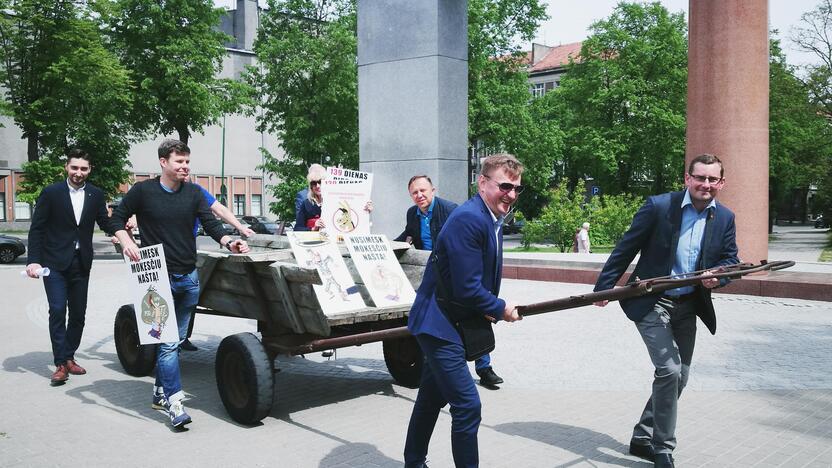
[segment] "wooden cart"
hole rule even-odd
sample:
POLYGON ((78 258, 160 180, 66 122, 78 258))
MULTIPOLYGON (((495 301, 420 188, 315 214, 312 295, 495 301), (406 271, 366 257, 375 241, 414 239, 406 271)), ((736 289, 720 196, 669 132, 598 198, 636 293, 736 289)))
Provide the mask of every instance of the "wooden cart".
MULTIPOLYGON (((316 270, 297 266, 286 237, 258 235, 249 241, 252 250, 249 254, 231 255, 218 252, 199 251, 197 264, 201 287, 197 313, 252 319, 257 320, 260 337, 250 333, 241 333, 225 337, 220 343, 215 360, 217 384, 222 401, 232 419, 243 424, 254 424, 269 415, 274 399, 274 359, 280 354, 293 355, 382 341, 385 362, 392 377, 401 385, 413 388, 418 387, 422 366, 422 355, 416 340, 400 327, 406 324, 409 306, 383 307, 368 307, 355 311, 327 316, 323 314, 311 285, 322 283, 316 270)), ((123 305, 115 317, 114 336, 118 358, 127 373, 137 376, 148 375, 155 367, 157 345, 140 346, 133 305, 123 305)), ((415 289, 420 283, 429 252, 415 250, 405 243, 392 242, 397 258, 415 289)), ((341 251, 366 304, 374 304, 345 248, 341 251)))

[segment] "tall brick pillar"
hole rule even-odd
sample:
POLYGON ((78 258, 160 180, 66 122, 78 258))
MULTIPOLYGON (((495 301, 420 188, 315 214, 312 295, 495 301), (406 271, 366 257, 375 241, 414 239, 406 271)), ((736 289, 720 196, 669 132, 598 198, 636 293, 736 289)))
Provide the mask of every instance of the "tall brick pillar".
POLYGON ((689 60, 686 162, 701 153, 714 153, 724 161, 726 183, 718 199, 737 214, 737 239, 741 260, 755 262, 768 258, 768 117, 769 91, 768 58, 768 0, 689 0, 689 60))

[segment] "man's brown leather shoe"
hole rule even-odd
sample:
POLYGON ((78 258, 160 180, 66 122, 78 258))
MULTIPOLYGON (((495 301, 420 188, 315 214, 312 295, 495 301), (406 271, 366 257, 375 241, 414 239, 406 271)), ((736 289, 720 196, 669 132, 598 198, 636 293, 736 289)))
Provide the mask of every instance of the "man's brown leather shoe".
POLYGON ((82 375, 86 374, 86 370, 75 362, 74 360, 67 360, 66 365, 67 370, 70 374, 77 375, 82 375))
POLYGON ((65 364, 61 364, 57 366, 57 367, 51 378, 51 385, 56 386, 64 384, 68 379, 68 370, 65 364))

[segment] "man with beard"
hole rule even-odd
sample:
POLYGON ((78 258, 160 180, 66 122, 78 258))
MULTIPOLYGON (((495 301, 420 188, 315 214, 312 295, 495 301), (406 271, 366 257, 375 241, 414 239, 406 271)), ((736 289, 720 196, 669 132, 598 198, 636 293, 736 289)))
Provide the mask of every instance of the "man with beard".
POLYGON ((92 236, 95 222, 104 231, 111 232, 104 192, 86 181, 92 169, 89 155, 81 149, 74 149, 69 152, 65 167, 67 179, 44 188, 38 199, 28 235, 28 263, 25 273, 32 278, 38 278, 44 267, 51 271, 43 279, 49 306, 49 327, 55 370, 51 377, 52 386, 65 384, 69 375, 84 375, 87 371, 75 361, 75 353, 79 347, 85 322, 89 277, 93 259, 92 236))

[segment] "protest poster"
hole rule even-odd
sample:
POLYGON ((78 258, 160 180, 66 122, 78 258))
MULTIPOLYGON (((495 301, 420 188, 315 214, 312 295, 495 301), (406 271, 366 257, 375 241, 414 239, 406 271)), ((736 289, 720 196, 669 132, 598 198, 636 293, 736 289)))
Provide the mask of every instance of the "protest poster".
POLYGON ((345 234, 370 234, 370 214, 364 209, 367 202, 371 200, 372 182, 372 173, 333 167, 329 167, 327 171, 327 177, 322 181, 321 194, 323 199, 321 217, 328 233, 340 242, 345 234))
POLYGON ((412 304, 415 298, 416 294, 409 280, 400 265, 385 235, 346 235, 345 241, 357 270, 364 282, 372 299, 377 307, 412 304))
POLYGON ((179 336, 173 299, 165 259, 164 250, 161 244, 139 248, 140 261, 134 262, 125 256, 126 264, 128 268, 130 288, 133 301, 139 338, 141 345, 179 342, 179 336))
POLYGON ((326 316, 361 309, 366 307, 358 288, 354 282, 337 244, 329 238, 323 237, 317 232, 293 232, 288 234, 290 244, 298 266, 316 269, 321 279, 322 285, 313 285, 313 289, 323 312, 326 316))

